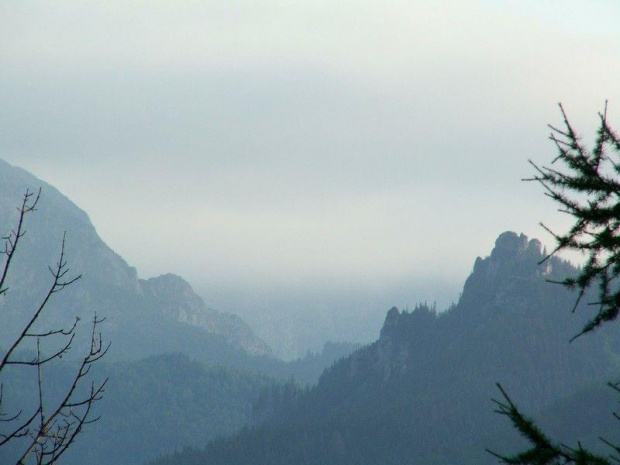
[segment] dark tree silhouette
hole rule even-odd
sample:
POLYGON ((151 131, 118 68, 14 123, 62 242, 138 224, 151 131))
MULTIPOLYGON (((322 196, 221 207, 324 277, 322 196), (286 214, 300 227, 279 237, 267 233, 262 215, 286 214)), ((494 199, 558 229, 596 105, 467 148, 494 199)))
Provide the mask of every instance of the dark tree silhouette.
MULTIPOLYGON (((591 287, 597 289, 595 301, 589 303, 597 307, 596 313, 573 339, 591 332, 603 324, 616 319, 620 312, 620 289, 618 278, 620 274, 620 139, 608 124, 606 103, 604 113, 599 113, 600 122, 594 147, 590 149, 583 145, 577 133, 571 125, 561 104, 559 105, 563 120, 563 129, 551 126, 550 138, 558 148, 558 156, 552 161, 553 167, 539 166, 530 160, 537 173, 526 181, 536 181, 544 187, 545 193, 559 205, 561 211, 570 215, 575 221, 566 234, 558 234, 541 224, 555 238, 556 246, 546 259, 562 250, 583 252, 587 258, 577 277, 569 277, 559 283, 571 289, 576 289, 578 293, 573 312, 591 287)), ((581 444, 571 447, 551 440, 533 421, 521 412, 503 388, 498 384, 503 400, 496 401, 497 413, 507 416, 514 426, 531 444, 530 449, 514 455, 506 456, 490 451, 504 464, 608 464, 620 462, 620 448, 604 438, 599 438, 611 448, 608 456, 601 456, 585 449, 581 444)), ((620 384, 609 383, 610 387, 620 392, 620 384)))
MULTIPOLYGON (((103 320, 94 315, 91 326, 90 347, 80 359, 64 393, 54 401, 50 401, 42 375, 42 367, 60 358, 71 351, 79 323, 78 317, 69 327, 42 331, 36 327, 51 298, 80 279, 80 275, 70 276, 65 257, 65 237, 63 236, 58 260, 54 266, 50 266, 51 284, 37 307, 29 317, 21 332, 17 334, 8 348, 0 353, 0 447, 13 445, 12 451, 17 450, 14 461, 17 465, 32 463, 39 465, 53 464, 69 447, 87 424, 97 420, 92 414, 92 407, 102 396, 107 380, 97 383, 91 381, 86 387, 91 367, 106 354, 110 344, 104 345, 98 328, 103 320), (5 411, 3 404, 5 382, 13 376, 10 366, 31 367, 36 380, 37 394, 31 405, 17 407, 17 411, 5 411), (52 348, 50 353, 45 354, 43 344, 47 341, 52 348), (29 347, 34 347, 34 356, 24 355, 29 347)), ((28 215, 35 211, 40 198, 41 190, 35 193, 27 190, 18 209, 18 219, 14 227, 4 238, 5 243, 3 251, 4 261, 0 270, 0 298, 9 291, 6 282, 14 263, 15 253, 25 232, 24 223, 28 215)))

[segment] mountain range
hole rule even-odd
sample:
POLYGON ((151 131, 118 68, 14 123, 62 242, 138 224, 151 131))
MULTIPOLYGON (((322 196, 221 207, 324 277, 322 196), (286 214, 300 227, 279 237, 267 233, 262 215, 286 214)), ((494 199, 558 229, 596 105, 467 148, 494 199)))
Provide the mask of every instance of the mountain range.
MULTIPOLYGON (((232 433, 245 425, 256 421, 255 403, 265 391, 276 390, 286 380, 314 384, 325 367, 355 350, 359 345, 347 343, 327 343, 320 352, 310 352, 304 357, 287 363, 275 358, 270 349, 239 316, 210 309, 184 279, 171 273, 145 280, 138 278, 136 270, 102 241, 86 214, 52 186, 21 169, 0 161, 0 230, 9 232, 19 218, 16 209, 26 192, 41 194, 36 210, 25 217, 25 234, 20 240, 7 280, 8 292, 0 300, 0 348, 9 346, 40 302, 51 282, 48 267, 58 261, 62 239, 66 232, 65 258, 69 267, 68 280, 81 274, 81 279, 54 296, 45 307, 38 329, 43 331, 70 326, 76 317, 80 318, 81 331, 64 358, 44 367, 45 397, 52 405, 76 371, 75 361, 89 346, 87 322, 96 314, 106 319, 101 328, 104 341, 112 341, 111 350, 91 373, 95 379, 109 378, 108 389, 94 408, 101 419, 88 427, 63 458, 66 464, 100 463, 119 464, 140 463, 179 448, 199 445, 210 439, 232 433)), ((2 372, 2 411, 37 410, 37 378, 28 367, 10 367, 2 372)), ((0 463, 8 462, 21 445, 17 443, 0 448, 0 463)), ((21 345, 21 351, 28 359, 30 347, 21 345)), ((43 346, 49 354, 55 347, 43 346)))
POLYGON ((283 399, 284 404, 263 424, 245 429, 233 437, 210 442, 204 450, 192 450, 158 461, 157 465, 166 465, 309 464, 473 464, 496 463, 496 459, 484 450, 490 448, 505 453, 523 445, 510 428, 506 418, 494 412, 493 398, 502 398, 495 384, 499 382, 526 413, 543 416, 560 433, 570 428, 572 437, 594 438, 614 432, 595 429, 610 422, 600 418, 610 417, 613 404, 589 415, 596 420, 577 421, 567 413, 584 411, 584 404, 601 406, 603 397, 596 388, 617 377, 620 366, 620 332, 613 325, 569 343, 594 309, 583 304, 571 315, 576 295, 562 286, 550 283, 577 272, 570 263, 555 257, 546 260, 540 242, 512 232, 500 234, 489 257, 477 259, 457 304, 442 313, 422 304, 409 313, 393 308, 388 311, 379 339, 326 369, 315 388, 283 399), (596 392, 599 402, 590 402, 591 396, 583 392, 596 392), (576 399, 581 399, 580 407, 575 406, 576 399))
MULTIPOLYGON (((26 218, 26 229, 7 282, 10 291, 0 300, 0 347, 6 347, 45 293, 50 281, 48 267, 57 261, 63 234, 67 237, 66 256, 71 276, 83 275, 81 279, 51 299, 39 329, 64 327, 80 316, 82 326, 96 313, 107 318, 101 332, 114 345, 96 373, 111 377, 109 391, 97 407, 103 419, 91 427, 65 457, 68 463, 139 464, 175 450, 174 454, 156 459, 156 465, 235 464, 277 465, 293 463, 303 465, 475 464, 496 463, 485 447, 506 453, 523 446, 505 418, 495 413, 492 399, 501 396, 494 383, 500 382, 524 411, 541 418, 545 428, 564 439, 597 442, 598 436, 620 435, 619 422, 610 421, 613 395, 604 383, 617 380, 620 364, 620 333, 613 324, 569 343, 595 311, 586 300, 571 314, 576 295, 562 286, 549 283, 577 273, 576 267, 558 257, 547 258, 540 242, 512 232, 500 234, 489 257, 477 258, 457 303, 442 311, 422 303, 412 311, 388 310, 378 340, 361 348, 353 344, 326 344, 323 351, 286 364, 274 357, 269 348, 239 316, 210 309, 185 280, 171 273, 145 280, 99 238, 87 215, 53 187, 18 168, 0 161, 0 229, 10 231, 18 217, 15 208, 26 191, 43 190, 37 210, 26 218)), ((37 384, 24 372, 12 371, 9 377, 3 372, 3 409, 27 408, 37 384)), ((83 326, 70 356, 54 364, 46 375, 53 398, 89 340, 83 326)), ((3 447, 0 462, 12 451, 3 447)))

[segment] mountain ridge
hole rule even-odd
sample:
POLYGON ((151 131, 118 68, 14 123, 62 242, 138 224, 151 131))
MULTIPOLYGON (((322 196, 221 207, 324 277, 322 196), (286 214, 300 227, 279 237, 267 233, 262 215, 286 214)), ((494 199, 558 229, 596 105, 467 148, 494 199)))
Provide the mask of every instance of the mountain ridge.
MULTIPOLYGON (((14 331, 22 325, 25 315, 21 309, 35 308, 39 296, 43 295, 50 282, 46 268, 57 261, 62 238, 66 231, 67 241, 65 256, 73 276, 81 274, 83 279, 67 288, 49 304, 42 321, 42 326, 61 327, 71 323, 76 316, 84 320, 90 319, 94 313, 107 318, 104 335, 114 341, 112 357, 135 358, 171 351, 180 351, 199 358, 208 355, 204 350, 199 354, 185 340, 195 342, 202 338, 211 338, 218 351, 241 351, 253 356, 272 356, 269 347, 257 337, 241 318, 208 308, 204 302, 184 279, 170 274, 144 280, 139 278, 136 269, 130 265, 101 239, 86 213, 55 188, 24 170, 0 160, 0 229, 8 231, 17 219, 15 210, 26 191, 35 192, 41 187, 41 197, 36 211, 27 217, 25 227, 27 234, 21 239, 7 283, 10 289, 5 298, 0 303, 10 318, 7 326, 14 331)), ((2 339, 0 345, 7 343, 2 339)))
POLYGON ((484 451, 493 432, 510 428, 505 419, 494 413, 491 399, 499 396, 495 383, 500 382, 526 412, 541 412, 598 380, 603 383, 617 372, 620 349, 620 333, 616 327, 602 328, 596 336, 568 342, 579 330, 591 310, 582 304, 574 315, 570 313, 577 294, 546 280, 558 280, 575 273, 577 269, 561 258, 552 257, 543 262, 545 255, 540 242, 512 232, 505 232, 499 236, 490 255, 476 260, 458 303, 443 313, 421 304, 409 313, 393 308, 388 311, 379 339, 325 370, 316 387, 299 396, 271 422, 240 433, 235 437, 210 443, 205 450, 157 462, 162 465, 227 464, 320 464, 395 465, 414 460, 416 464, 468 464, 493 463, 493 458, 484 451))

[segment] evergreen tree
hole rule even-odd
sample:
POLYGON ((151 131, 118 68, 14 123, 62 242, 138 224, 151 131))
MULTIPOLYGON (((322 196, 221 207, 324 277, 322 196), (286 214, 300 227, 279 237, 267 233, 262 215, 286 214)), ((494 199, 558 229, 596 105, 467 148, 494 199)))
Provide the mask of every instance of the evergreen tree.
MULTIPOLYGON (((553 161, 551 166, 539 166, 530 160, 537 173, 527 181, 536 181, 544 187, 547 195, 559 205, 561 211, 570 215, 574 222, 568 232, 560 235, 541 225, 555 237, 556 247, 544 260, 562 250, 582 252, 587 258, 577 276, 564 279, 558 283, 579 292, 573 311, 591 288, 597 289, 595 301, 590 303, 596 307, 596 313, 571 340, 591 332, 605 323, 615 320, 620 312, 620 288, 618 278, 620 274, 620 139, 608 124, 606 104, 604 112, 599 114, 600 122, 594 147, 588 150, 570 123, 561 104, 563 123, 562 129, 550 125, 551 131, 550 138, 557 147, 558 155, 553 161)), ((498 384, 503 399, 497 402, 497 412, 508 417, 514 426, 532 445, 528 450, 512 455, 502 455, 489 450, 504 464, 608 464, 620 462, 620 448, 605 438, 600 439, 611 448, 607 456, 598 455, 586 449, 579 443, 573 447, 551 440, 536 423, 521 412, 503 388, 498 384)), ((610 383, 610 387, 620 392, 620 385, 610 383)))

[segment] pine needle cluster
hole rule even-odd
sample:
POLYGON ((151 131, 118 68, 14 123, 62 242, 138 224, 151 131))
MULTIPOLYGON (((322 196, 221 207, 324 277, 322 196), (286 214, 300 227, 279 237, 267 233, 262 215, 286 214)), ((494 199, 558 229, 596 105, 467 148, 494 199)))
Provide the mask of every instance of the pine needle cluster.
MULTIPOLYGON (((526 180, 539 182, 544 188, 546 195, 554 200, 561 211, 571 216, 574 222, 566 234, 557 234, 543 224, 541 225, 555 237, 556 247, 544 260, 562 250, 577 251, 585 255, 586 261, 577 276, 566 278, 558 283, 578 292, 573 312, 591 288, 597 289, 595 302, 587 302, 597 308, 596 313, 571 340, 588 333, 606 323, 616 319, 620 312, 620 220, 620 139, 607 122, 607 103, 604 111, 599 114, 600 122, 594 147, 588 150, 570 123, 563 107, 559 104, 563 120, 563 128, 551 127, 550 138, 557 148, 559 153, 550 166, 539 166, 530 160, 530 164, 535 168, 537 174, 526 180)), ((604 438, 598 438, 611 448, 610 455, 602 456, 588 450, 579 443, 574 448, 550 439, 534 421, 522 413, 499 383, 502 400, 494 400, 497 406, 496 412, 509 418, 513 426, 530 444, 530 448, 514 455, 503 455, 487 450, 505 464, 540 465, 607 465, 620 463, 620 448, 604 438)), ((619 385, 610 383, 610 387, 620 392, 619 385)))

